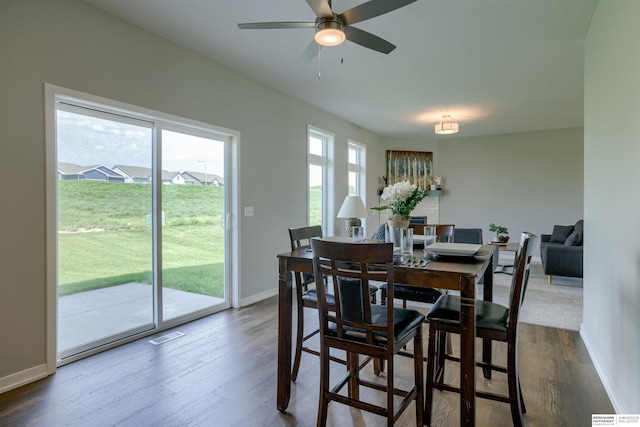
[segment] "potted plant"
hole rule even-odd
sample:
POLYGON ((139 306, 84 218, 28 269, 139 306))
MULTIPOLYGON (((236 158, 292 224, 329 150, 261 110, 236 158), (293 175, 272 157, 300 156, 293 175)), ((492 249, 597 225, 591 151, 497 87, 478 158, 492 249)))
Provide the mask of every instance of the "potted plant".
POLYGON ((407 181, 401 181, 384 188, 381 198, 389 203, 386 205, 370 208, 377 211, 391 210, 392 215, 389 221, 395 226, 408 227, 411 213, 416 206, 424 197, 424 193, 418 186, 407 181))
POLYGON ((509 239, 508 231, 507 227, 497 225, 493 223, 492 222, 489 226, 489 231, 495 232, 497 237, 493 240, 496 242, 503 243, 507 243, 509 239))

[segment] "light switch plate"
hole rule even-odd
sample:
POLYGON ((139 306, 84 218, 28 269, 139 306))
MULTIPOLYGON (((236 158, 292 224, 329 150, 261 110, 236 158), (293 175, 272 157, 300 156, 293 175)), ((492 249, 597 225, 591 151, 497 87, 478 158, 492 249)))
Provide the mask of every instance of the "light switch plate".
POLYGON ((244 206, 244 215, 245 217, 250 216, 254 216, 254 207, 250 206, 246 206, 245 208, 244 206))

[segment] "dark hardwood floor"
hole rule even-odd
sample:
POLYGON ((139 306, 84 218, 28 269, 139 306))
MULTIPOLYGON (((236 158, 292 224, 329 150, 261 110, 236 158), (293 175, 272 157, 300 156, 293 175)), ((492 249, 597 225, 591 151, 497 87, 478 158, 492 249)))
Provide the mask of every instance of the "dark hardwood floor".
MULTIPOLYGON (((55 375, 0 395, 0 426, 313 426, 316 422, 318 391, 318 359, 308 354, 303 355, 300 374, 292 389, 291 402, 287 413, 281 413, 275 408, 276 380, 277 301, 275 297, 245 308, 228 310, 173 329, 186 333, 183 337, 155 346, 146 338, 62 367, 55 375)), ((520 364, 522 388, 528 412, 523 417, 526 426, 591 426, 591 413, 615 413, 578 332, 522 324, 520 328, 520 364)), ((354 410, 332 403, 329 408, 329 424, 335 426, 369 426, 386 425, 380 417, 354 410)), ((433 426, 458 426, 458 394, 435 391, 433 426)), ((507 404, 477 399, 477 426, 512 426, 510 412, 507 404)), ((410 359, 398 357, 396 374, 399 384, 411 380, 412 371, 410 359)), ((506 391, 506 376, 494 373, 494 380, 478 380, 478 388, 506 391)), ((414 410, 410 407, 396 425, 409 426, 414 424, 414 410)), ((505 360, 505 347, 494 344, 495 361, 505 360)), ((457 365, 450 364, 447 375, 455 380, 457 365)), ((317 322, 315 311, 309 310, 308 323, 317 322)), ((368 366, 363 375, 373 377, 372 367, 368 366)), ((341 374, 342 365, 336 365, 331 371, 341 374)))

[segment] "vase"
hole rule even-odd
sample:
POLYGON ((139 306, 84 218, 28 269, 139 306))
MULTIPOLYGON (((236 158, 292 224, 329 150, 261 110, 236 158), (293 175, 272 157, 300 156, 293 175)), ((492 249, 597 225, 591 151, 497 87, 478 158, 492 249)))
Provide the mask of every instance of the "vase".
POLYGON ((409 219, 404 219, 400 220, 396 219, 390 219, 386 221, 388 222, 389 227, 408 228, 410 221, 409 219))
POLYGON ((393 248, 394 256, 400 256, 402 253, 402 249, 406 234, 410 221, 408 220, 396 220, 388 219, 385 229, 385 242, 393 242, 393 248))

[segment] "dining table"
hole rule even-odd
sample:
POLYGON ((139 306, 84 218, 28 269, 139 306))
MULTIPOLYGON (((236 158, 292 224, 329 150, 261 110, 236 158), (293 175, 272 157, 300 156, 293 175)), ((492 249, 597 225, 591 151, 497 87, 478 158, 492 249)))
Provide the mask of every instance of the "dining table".
MULTIPOLYGON (((416 251, 413 256, 406 259, 423 259, 427 262, 409 262, 400 257, 394 264, 394 282, 447 290, 459 290, 461 298, 460 321, 460 426, 475 426, 475 306, 477 283, 483 277, 483 299, 491 302, 493 295, 494 252, 498 249, 493 245, 482 245, 474 256, 423 256, 423 250, 416 251)), ((309 249, 295 251, 278 254, 278 349, 277 372, 277 410, 284 412, 288 407, 291 392, 292 320, 293 309, 292 305, 293 285, 292 272, 313 273, 313 252, 309 249)), ((488 340, 482 342, 482 356, 483 362, 491 363, 491 344, 488 340)), ((328 238, 351 242, 352 238, 336 237, 328 238)), ((483 369, 484 376, 490 378, 490 369, 483 369)))

